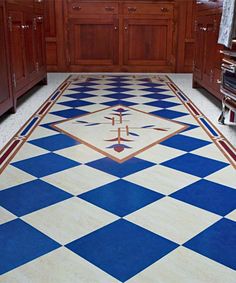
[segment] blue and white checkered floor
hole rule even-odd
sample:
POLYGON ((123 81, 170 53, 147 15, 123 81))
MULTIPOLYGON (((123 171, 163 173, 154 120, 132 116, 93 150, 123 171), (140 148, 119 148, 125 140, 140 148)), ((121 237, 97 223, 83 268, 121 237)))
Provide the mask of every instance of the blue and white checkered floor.
MULTIPOLYGON (((46 115, 41 116, 38 124, 25 127, 22 132, 27 132, 26 141, 0 175, 0 257, 0 282, 9 283, 109 283, 113 282, 156 283, 236 283, 236 171, 231 160, 226 158, 220 149, 183 104, 184 99, 187 105, 192 105, 178 89, 172 87, 167 77, 123 76, 98 76, 71 77, 62 92, 57 91, 52 97, 58 95, 58 99, 46 115), (117 107, 125 112, 127 107, 167 119, 177 125, 189 126, 171 135, 162 139, 144 150, 140 150, 123 162, 118 162, 100 150, 102 143, 97 146, 98 134, 95 123, 88 125, 93 127, 94 144, 89 144, 55 128, 52 124, 61 125, 69 119, 95 112, 110 107, 117 107), (177 96, 178 92, 182 101, 177 96)), ((210 128, 214 140, 218 140, 211 127, 210 128)), ((197 115, 200 121, 205 122, 204 117, 197 115)), ((137 134, 130 132, 133 138, 137 139, 137 134)), ((19 135, 19 140, 25 140, 19 135)), ((121 141, 119 136, 118 141, 119 146, 121 141)))

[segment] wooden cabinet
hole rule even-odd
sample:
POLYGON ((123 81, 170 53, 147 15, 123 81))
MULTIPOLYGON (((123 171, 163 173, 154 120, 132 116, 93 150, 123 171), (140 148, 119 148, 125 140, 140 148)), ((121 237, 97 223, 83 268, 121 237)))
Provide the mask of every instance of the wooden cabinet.
POLYGON ((195 57, 194 62, 193 85, 195 87, 202 87, 206 89, 214 95, 219 98, 221 98, 220 87, 219 83, 221 71, 220 68, 222 58, 220 52, 223 47, 217 44, 218 39, 220 22, 221 16, 221 12, 222 2, 220 1, 218 2, 209 2, 208 6, 206 2, 201 4, 199 3, 200 7, 198 7, 196 19, 195 24, 195 57))
POLYGON ((113 17, 106 17, 99 19, 69 19, 68 24, 68 43, 69 53, 68 55, 70 68, 72 71, 76 70, 77 66, 90 66, 88 65, 96 66, 110 66, 118 64, 117 58, 118 60, 118 20, 113 17))
POLYGON ((30 1, 14 0, 7 0, 8 15, 9 35, 9 40, 11 63, 11 69, 13 85, 13 92, 14 96, 19 97, 36 84, 41 81, 45 81, 46 75, 45 48, 44 25, 44 17, 43 1, 34 0, 30 1))
POLYGON ((149 70, 153 68, 161 70, 172 71, 172 47, 173 29, 171 20, 163 19, 156 20, 154 19, 125 19, 124 24, 124 43, 123 47, 124 53, 124 65, 128 67, 129 66, 134 66, 140 68, 140 66, 146 66, 149 70))
POLYGON ((0 21, 0 72, 1 76, 0 85, 0 92, 3 89, 4 96, 1 92, 0 107, 0 115, 10 107, 15 108, 17 99, 35 85, 40 82, 46 83, 46 76, 45 45, 44 22, 44 0, 0 0, 1 8, 0 21), (9 91, 6 90, 8 86, 9 91), (2 106, 6 104, 7 106, 2 106))
POLYGON ((3 0, 0 0, 0 115, 1 115, 8 110, 13 107, 14 103, 10 87, 9 72, 9 63, 7 35, 7 21, 5 3, 3 0))
POLYGON ((174 15, 174 4, 169 2, 155 3, 151 1, 138 2, 114 1, 95 1, 92 5, 90 1, 84 1, 68 0, 66 7, 66 17, 67 31, 66 35, 67 41, 67 56, 68 70, 73 71, 164 71, 174 71, 173 53, 174 15))

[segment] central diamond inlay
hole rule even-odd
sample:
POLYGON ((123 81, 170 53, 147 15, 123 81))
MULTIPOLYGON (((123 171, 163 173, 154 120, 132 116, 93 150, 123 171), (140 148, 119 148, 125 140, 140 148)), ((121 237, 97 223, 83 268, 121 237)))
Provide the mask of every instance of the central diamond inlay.
POLYGON ((186 125, 150 114, 128 107, 121 105, 116 105, 118 106, 111 107, 91 113, 61 122, 55 124, 54 127, 66 134, 74 138, 80 142, 88 146, 110 158, 118 162, 123 162, 148 149, 158 143, 169 138, 179 132, 187 128, 186 125))

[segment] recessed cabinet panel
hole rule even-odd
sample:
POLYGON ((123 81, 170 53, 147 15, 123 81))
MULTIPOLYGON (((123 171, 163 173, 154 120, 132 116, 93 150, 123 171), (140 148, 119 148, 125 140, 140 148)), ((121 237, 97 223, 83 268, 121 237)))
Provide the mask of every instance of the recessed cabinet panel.
POLYGON ((172 36, 172 32, 171 23, 169 20, 135 20, 131 19, 125 21, 124 34, 125 39, 124 44, 124 60, 126 65, 158 65, 167 66, 171 65, 172 36))
POLYGON ((96 64, 105 65, 112 65, 116 63, 116 56, 118 48, 118 33, 116 32, 117 28, 116 24, 114 20, 103 20, 93 19, 89 20, 81 19, 73 19, 69 21, 69 35, 68 33, 69 41, 69 51, 70 61, 71 65, 98 65, 96 64))
POLYGON ((8 23, 9 21, 9 28, 10 32, 9 33, 10 40, 11 62, 11 68, 13 80, 13 88, 14 92, 16 92, 23 87, 26 81, 27 77, 27 69, 25 51, 24 28, 23 30, 24 24, 24 13, 20 11, 12 11, 14 12, 9 12, 8 23))

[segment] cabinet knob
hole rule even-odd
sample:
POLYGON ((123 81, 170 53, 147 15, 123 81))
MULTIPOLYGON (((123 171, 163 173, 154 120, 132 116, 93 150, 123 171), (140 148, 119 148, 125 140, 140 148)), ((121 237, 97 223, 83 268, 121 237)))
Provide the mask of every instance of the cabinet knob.
POLYGON ((115 9, 116 8, 107 6, 106 8, 105 6, 105 10, 109 12, 111 12, 115 10, 115 9))
POLYGON ((116 30, 118 30, 118 27, 116 26, 113 28, 116 30))
POLYGON ((128 27, 126 26, 123 28, 126 30, 128 30, 128 27))
POLYGON ((73 4, 72 9, 77 10, 81 10, 82 9, 81 6, 75 5, 74 6, 73 4))
POLYGON ((134 12, 138 9, 136 7, 128 7, 128 12, 134 12))
POLYGON ((162 7, 161 10, 163 12, 168 12, 169 11, 168 8, 162 7))

